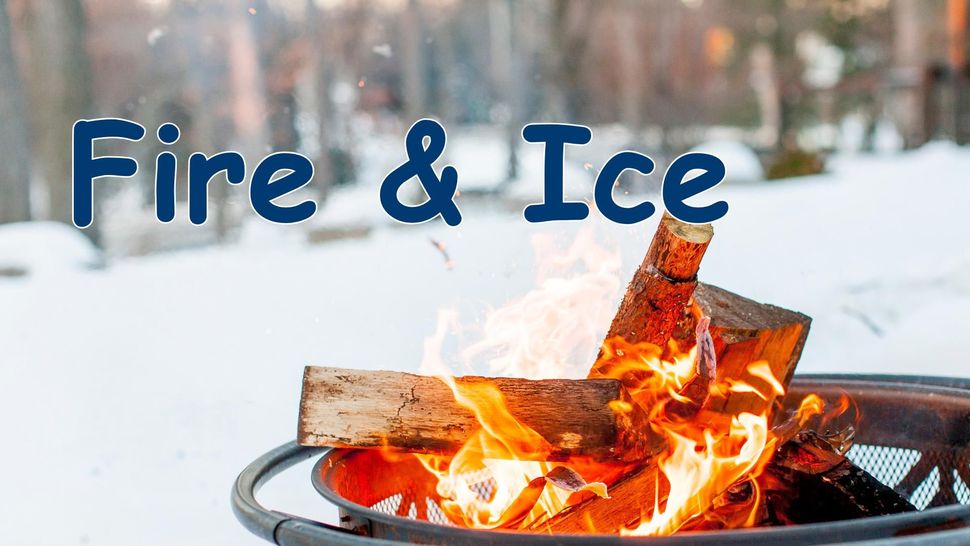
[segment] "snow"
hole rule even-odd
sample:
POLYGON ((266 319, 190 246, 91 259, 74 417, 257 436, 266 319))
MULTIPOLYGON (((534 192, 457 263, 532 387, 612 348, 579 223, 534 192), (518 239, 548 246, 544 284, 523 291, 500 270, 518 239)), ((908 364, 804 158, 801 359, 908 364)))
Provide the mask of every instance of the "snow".
POLYGON ((758 182, 764 180, 764 172, 760 161, 754 151, 743 143, 737 141, 718 140, 707 142, 697 146, 690 151, 707 153, 718 157, 725 164, 725 184, 735 183, 758 182))
POLYGON ((102 257, 99 251, 81 231, 61 223, 51 222, 26 222, 0 225, 0 269, 13 273, 40 275, 55 274, 74 269, 84 269, 97 268, 102 265, 102 257))
MULTIPOLYGON (((95 256, 73 228, 43 224, 0 227, 0 250, 31 266, 30 276, 0 280, 0 345, 2 352, 0 412, 8 445, 0 454, 0 467, 7 469, 0 505, 6 542, 13 544, 261 544, 234 520, 229 507, 229 489, 237 473, 256 456, 293 438, 302 366, 313 364, 379 369, 417 370, 424 338, 434 331, 438 308, 456 306, 472 331, 485 310, 522 296, 536 284, 531 235, 545 234, 568 246, 582 225, 597 224, 597 238, 617 247, 622 260, 617 284, 622 286, 642 257, 659 215, 636 227, 597 222, 527 224, 519 212, 467 206, 458 229, 435 223, 412 227, 377 221, 369 212, 346 210, 349 219, 375 224, 368 238, 310 245, 303 235, 312 225, 248 227, 239 243, 114 260, 107 269, 88 269, 95 256), (444 242, 455 265, 450 271, 428 238, 444 242)), ((715 225, 716 235, 701 272, 702 279, 753 298, 802 311, 815 318, 799 371, 917 373, 968 376, 963 338, 970 329, 970 229, 964 219, 970 207, 970 150, 936 142, 920 150, 892 156, 855 155, 830 161, 830 173, 764 185, 725 186, 713 192, 730 203, 730 213, 715 225)), ((333 521, 337 515, 309 487, 309 463, 270 482, 260 498, 274 509, 333 521)), ((542 179, 528 172, 516 183, 522 193, 538 192, 542 179)), ((572 167, 565 176, 590 185, 593 175, 572 167)), ((349 189, 346 207, 375 207, 349 189)), ((317 214, 331 214, 330 204, 317 214)))

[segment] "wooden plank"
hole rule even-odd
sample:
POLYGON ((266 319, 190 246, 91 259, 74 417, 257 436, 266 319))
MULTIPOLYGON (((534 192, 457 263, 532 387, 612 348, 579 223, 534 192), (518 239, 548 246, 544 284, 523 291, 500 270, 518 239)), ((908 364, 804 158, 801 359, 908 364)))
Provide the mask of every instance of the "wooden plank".
MULTIPOLYGON (((439 378, 397 372, 355 370, 321 367, 306 367, 300 407, 298 441, 301 445, 370 448, 390 447, 413 452, 446 454, 456 452, 480 426, 474 414, 457 402, 451 389, 439 378)), ((645 415, 632 403, 619 381, 610 379, 580 380, 532 380, 512 378, 488 378, 468 376, 455 379, 462 388, 487 383, 495 386, 501 394, 510 413, 521 423, 531 428, 547 442, 548 446, 534 446, 536 459, 558 460, 581 455, 601 460, 636 460, 658 452, 665 446, 648 426, 645 415), (618 400, 630 411, 613 411, 618 400)))

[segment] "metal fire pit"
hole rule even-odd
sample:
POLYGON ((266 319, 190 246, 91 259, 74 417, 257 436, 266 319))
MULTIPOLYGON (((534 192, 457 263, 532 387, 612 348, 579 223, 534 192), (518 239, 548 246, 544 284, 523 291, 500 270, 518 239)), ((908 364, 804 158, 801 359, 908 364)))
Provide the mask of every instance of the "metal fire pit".
POLYGON ((895 544, 970 544, 970 379, 872 375, 801 375, 792 382, 789 400, 796 400, 813 391, 831 401, 844 392, 854 399, 862 415, 849 459, 909 499, 921 512, 798 526, 688 533, 667 537, 622 538, 614 535, 556 535, 472 530, 450 526, 439 509, 433 483, 410 479, 423 473, 410 471, 411 462, 388 462, 373 451, 306 448, 289 443, 262 456, 243 471, 235 483, 232 501, 237 518, 251 531, 266 540, 282 545, 328 544, 354 546, 421 544, 541 545, 600 545, 763 544, 768 543, 801 544, 851 543, 872 545, 895 544), (264 483, 287 468, 314 456, 320 457, 312 472, 312 485, 328 501, 340 508, 340 527, 265 509, 255 499, 255 491, 264 483))

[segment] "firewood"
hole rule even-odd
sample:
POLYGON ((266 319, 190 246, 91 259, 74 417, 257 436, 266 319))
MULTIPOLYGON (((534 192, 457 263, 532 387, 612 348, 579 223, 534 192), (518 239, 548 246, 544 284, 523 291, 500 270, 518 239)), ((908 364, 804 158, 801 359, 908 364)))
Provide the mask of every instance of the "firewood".
MULTIPOLYGON (((770 305, 761 304, 717 287, 697 282, 696 277, 701 261, 714 232, 710 225, 690 225, 664 215, 644 260, 634 275, 606 337, 620 336, 630 343, 648 342, 663 348, 672 338, 682 348, 691 346, 695 317, 710 317, 710 334, 714 343, 718 382, 729 378, 754 384, 768 400, 751 393, 736 393, 705 399, 704 411, 729 415, 745 412, 770 414, 782 406, 779 386, 787 388, 804 345, 811 319, 805 315, 770 305), (748 366, 763 360, 774 381, 760 373, 752 374, 748 366)), ((652 508, 656 495, 665 496, 665 480, 657 480, 657 468, 650 460, 637 471, 610 482, 610 499, 590 498, 555 515, 541 523, 541 530, 564 533, 596 530, 611 532, 640 518, 642 510, 652 508)), ((594 366, 589 377, 602 377, 603 370, 594 366)))
MULTIPOLYGON (((714 286, 699 283, 693 296, 697 314, 711 317, 710 328, 717 356, 717 379, 734 378, 755 384, 767 397, 767 401, 753 394, 731 393, 726 397, 710 397, 703 410, 709 414, 735 415, 743 411, 771 414, 780 404, 780 399, 762 377, 752 376, 747 369, 749 364, 763 360, 783 386, 787 386, 801 353, 811 319, 805 315, 773 306, 759 303, 714 286)), ((590 498, 547 519, 537 529, 563 533, 589 531, 591 520, 601 532, 610 532, 640 518, 642 509, 651 509, 660 482, 660 491, 664 496, 665 480, 656 480, 657 471, 655 465, 648 461, 640 471, 628 474, 610 483, 610 499, 590 498)))
POLYGON ((832 448, 826 441, 811 431, 803 431, 781 446, 759 480, 765 495, 766 514, 761 524, 785 525, 824 522, 917 511, 911 503, 891 488, 885 485, 832 448))
MULTIPOLYGON (((607 339, 620 335, 628 343, 648 342, 663 348, 672 339, 685 349, 694 345, 695 318, 706 316, 711 318, 710 333, 714 341, 719 378, 733 378, 755 384, 768 400, 751 393, 734 393, 710 401, 712 409, 737 414, 743 412, 759 413, 780 408, 781 398, 763 378, 753 377, 747 372, 750 364, 763 360, 780 385, 788 386, 807 336, 811 319, 805 315, 770 305, 758 303, 714 286, 697 282, 697 272, 713 234, 712 226, 686 224, 666 214, 659 225, 644 259, 630 283, 609 330, 607 339)), ((589 377, 602 377, 594 365, 589 377)))
MULTIPOLYGON (((757 479, 763 498, 755 518, 756 527, 826 522, 915 511, 915 507, 905 498, 836 451, 824 440, 811 431, 802 431, 781 445, 761 476, 757 479)), ((624 477, 609 489, 610 499, 591 498, 531 527, 533 531, 556 533, 613 532, 624 527, 632 527, 642 516, 648 516, 654 505, 665 501, 670 488, 665 479, 658 479, 656 465, 649 464, 624 477)), ((747 480, 728 489, 706 513, 687 523, 681 530, 699 531, 725 528, 725 522, 745 520, 752 507, 754 489, 747 480)))
POLYGON ((694 518, 684 524, 677 532, 722 530, 736 528, 751 520, 754 511, 753 520, 759 523, 755 526, 762 526, 767 519, 765 505, 757 502, 757 490, 753 480, 747 479, 732 486, 714 501, 714 505, 701 515, 694 518))
POLYGON ((699 314, 711 317, 710 331, 714 342, 719 379, 729 378, 740 379, 755 386, 768 400, 763 399, 754 393, 731 393, 725 397, 712 397, 707 408, 736 415, 742 412, 778 414, 784 397, 769 384, 769 378, 751 375, 749 365, 763 360, 778 384, 786 389, 791 380, 806 340, 812 319, 803 314, 771 305, 756 302, 715 286, 699 283, 694 293, 694 302, 699 314))
POLYGON ((713 235, 713 229, 709 224, 699 225, 686 224, 665 213, 644 259, 629 285, 607 335, 607 339, 618 336, 630 343, 648 342, 663 348, 674 334, 675 328, 687 315, 694 290, 697 285, 697 273, 704 254, 713 235))
MULTIPOLYGON (((388 447, 411 452, 448 454, 455 452, 481 427, 475 415, 457 402, 451 389, 439 378, 396 372, 356 370, 308 366, 305 370, 299 417, 298 441, 301 445, 368 448, 388 447)), ((533 430, 548 443, 542 446, 523 446, 537 459, 562 460, 571 456, 587 456, 599 460, 636 460, 659 452, 665 445, 648 425, 646 416, 632 403, 619 381, 607 379, 567 380, 532 380, 513 378, 489 378, 469 376, 454 378, 460 387, 488 383, 494 385, 500 392, 511 415, 533 430), (614 411, 620 405, 625 411, 614 411)))
POLYGON ((609 498, 591 496, 582 502, 566 508, 548 519, 537 522, 528 528, 532 531, 555 534, 604 533, 613 533, 622 528, 631 527, 653 509, 655 500, 660 503, 665 500, 669 492, 669 483, 664 479, 660 479, 657 467, 652 461, 624 476, 608 489, 609 498))
MULTIPOLYGON (((915 511, 915 507, 904 497, 855 465, 834 447, 829 438, 823 438, 808 430, 795 433, 778 448, 773 459, 757 479, 758 486, 754 487, 750 478, 733 486, 716 500, 713 507, 683 526, 679 531, 716 530, 735 527, 744 521, 753 521, 755 526, 775 526, 827 522, 915 511), (762 501, 756 504, 755 491, 761 491, 762 501)), ((788 430, 779 430, 784 435, 788 430)))

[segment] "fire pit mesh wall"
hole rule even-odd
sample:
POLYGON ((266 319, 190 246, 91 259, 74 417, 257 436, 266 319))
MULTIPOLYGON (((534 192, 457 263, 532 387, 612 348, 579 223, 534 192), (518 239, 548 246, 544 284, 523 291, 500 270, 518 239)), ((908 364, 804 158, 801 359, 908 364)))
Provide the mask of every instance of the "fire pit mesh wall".
POLYGON ((970 504, 970 488, 965 481, 968 474, 968 461, 959 459, 951 454, 932 451, 923 454, 914 449, 906 449, 887 446, 857 445, 851 448, 848 455, 853 462, 870 473, 885 484, 908 496, 909 500, 919 509, 950 504, 970 504))
MULTIPOLYGON (((970 504, 970 488, 961 476, 959 462, 952 454, 930 451, 923 453, 915 449, 863 444, 855 444, 846 454, 855 464, 864 469, 882 482, 903 494, 920 510, 930 507, 952 504, 970 504)), ((440 525, 453 525, 442 512, 437 499, 417 495, 414 488, 410 487, 373 504, 368 507, 384 514, 403 516, 412 519, 424 519, 440 525), (425 513, 426 517, 418 518, 419 512, 425 513), (424 504, 423 511, 417 508, 424 504)), ((494 482, 487 480, 478 483, 475 488, 481 498, 486 499, 494 487, 494 482)), ((963 461, 963 475, 970 473, 970 461, 963 461)))

